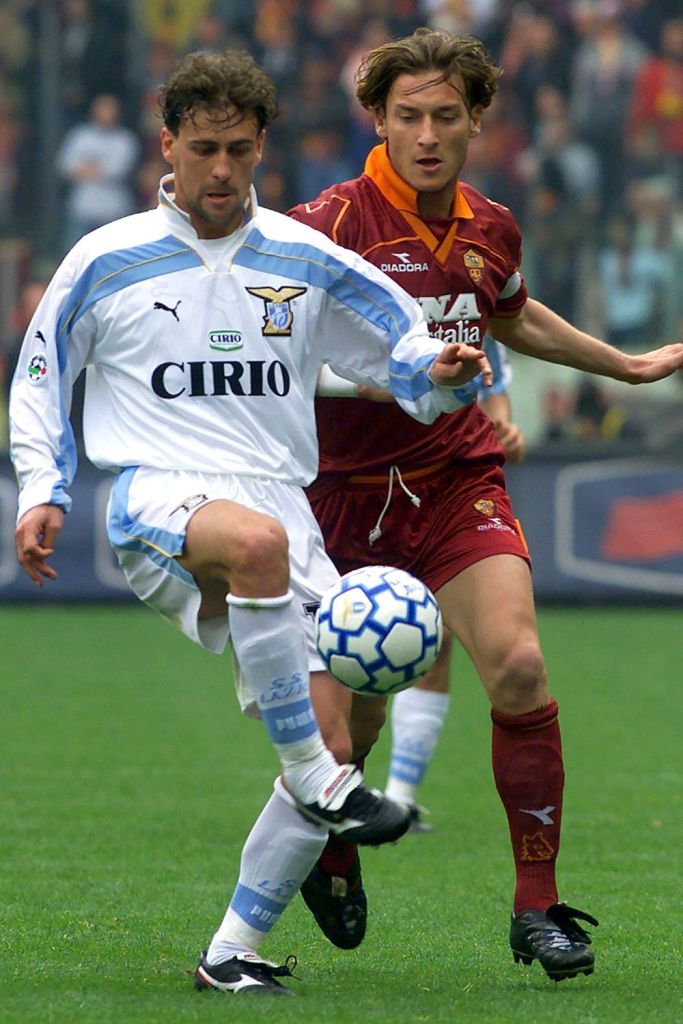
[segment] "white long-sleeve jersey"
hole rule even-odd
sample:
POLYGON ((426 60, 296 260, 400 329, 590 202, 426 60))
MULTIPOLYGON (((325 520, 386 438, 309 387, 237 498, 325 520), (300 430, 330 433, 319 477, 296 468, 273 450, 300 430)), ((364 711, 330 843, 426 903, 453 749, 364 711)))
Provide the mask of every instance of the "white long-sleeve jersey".
POLYGON ((317 475, 318 457, 313 401, 318 372, 325 362, 348 379, 390 389, 407 412, 425 423, 472 400, 473 389, 435 388, 427 371, 444 344, 430 336, 420 308, 397 284, 357 255, 334 244, 326 236, 283 215, 258 208, 253 189, 246 208, 245 223, 226 239, 199 240, 187 216, 174 205, 163 178, 158 208, 110 223, 82 238, 59 267, 29 326, 11 389, 11 455, 20 485, 18 517, 37 504, 49 503, 70 509, 68 489, 76 469, 76 452, 69 414, 73 382, 85 366, 84 442, 89 459, 103 470, 134 466, 262 476, 306 486, 317 475))
MULTIPOLYGON (((490 385, 484 385, 482 374, 477 375, 469 385, 475 392, 478 401, 496 395, 507 394, 512 378, 512 371, 504 346, 487 333, 484 338, 482 347, 488 359, 491 368, 492 380, 490 385)), ((354 383, 331 371, 328 366, 323 366, 318 382, 317 395, 324 397, 357 397, 357 389, 354 383)))

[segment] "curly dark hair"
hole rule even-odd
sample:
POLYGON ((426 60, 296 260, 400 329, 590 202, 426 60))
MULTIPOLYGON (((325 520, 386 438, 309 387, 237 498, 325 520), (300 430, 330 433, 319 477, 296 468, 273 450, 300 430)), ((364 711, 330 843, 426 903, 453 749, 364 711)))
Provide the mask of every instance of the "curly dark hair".
POLYGON ((277 114, 275 87, 267 74, 247 52, 229 51, 214 55, 198 51, 189 54, 182 59, 169 79, 160 89, 159 102, 164 124, 176 136, 182 122, 193 117, 198 110, 209 110, 217 115, 217 121, 233 122, 235 109, 241 118, 252 114, 261 130, 271 123, 277 114))
POLYGON ((366 53, 356 75, 356 94, 363 107, 370 110, 384 110, 390 89, 397 77, 403 74, 414 75, 430 71, 438 72, 435 82, 447 80, 451 75, 458 74, 462 77, 465 88, 465 100, 470 113, 474 107, 488 108, 495 94, 502 69, 496 66, 481 40, 469 35, 456 36, 446 31, 422 27, 416 30, 412 35, 388 42, 366 53))

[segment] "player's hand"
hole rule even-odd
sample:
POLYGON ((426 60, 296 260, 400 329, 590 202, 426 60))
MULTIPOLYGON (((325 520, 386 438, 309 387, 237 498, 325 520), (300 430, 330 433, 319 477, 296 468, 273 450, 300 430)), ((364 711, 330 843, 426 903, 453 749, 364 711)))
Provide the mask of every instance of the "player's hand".
POLYGON ((445 345, 432 363, 429 371, 429 375, 433 383, 438 386, 455 388, 464 385, 481 373, 483 377, 483 386, 490 386, 493 382, 493 374, 489 363, 484 351, 465 344, 455 343, 445 345))
POLYGON ((507 461, 514 464, 519 463, 523 460, 526 453, 526 442, 521 430, 517 425, 509 421, 495 420, 494 424, 498 440, 504 449, 507 461))
POLYGON ((56 505, 46 504, 31 508, 21 519, 16 527, 15 538, 18 561, 31 580, 42 587, 45 579, 56 580, 57 571, 46 562, 53 553, 57 537, 63 525, 64 511, 56 505))
POLYGON ((396 400, 389 390, 357 384, 357 397, 375 402, 384 403, 391 403, 396 400))
POLYGON ((624 379, 630 384, 650 383, 664 378, 683 368, 683 343, 674 343, 649 352, 631 356, 629 360, 630 371, 624 379))

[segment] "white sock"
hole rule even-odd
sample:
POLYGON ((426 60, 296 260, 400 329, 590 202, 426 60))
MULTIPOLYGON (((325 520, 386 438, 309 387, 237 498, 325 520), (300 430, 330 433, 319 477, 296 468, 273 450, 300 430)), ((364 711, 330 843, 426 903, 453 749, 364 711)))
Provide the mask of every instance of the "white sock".
POLYGON ((278 779, 275 783, 273 793, 253 827, 243 847, 238 882, 227 911, 208 949, 207 960, 210 965, 215 965, 243 952, 254 953, 294 896, 318 859, 328 839, 328 830, 305 819, 296 809, 293 799, 278 779))
POLYGON ((393 699, 391 713, 392 737, 392 748, 389 775, 385 792, 388 796, 402 803, 412 805, 416 803, 415 795, 430 762, 448 710, 449 694, 417 689, 413 687, 398 693, 393 699))
POLYGON ((302 803, 310 803, 316 800, 338 769, 337 762, 324 744, 310 698, 308 660, 305 635, 293 604, 291 592, 281 597, 255 600, 227 596, 232 643, 243 677, 256 701, 266 729, 280 760, 287 786, 302 803))

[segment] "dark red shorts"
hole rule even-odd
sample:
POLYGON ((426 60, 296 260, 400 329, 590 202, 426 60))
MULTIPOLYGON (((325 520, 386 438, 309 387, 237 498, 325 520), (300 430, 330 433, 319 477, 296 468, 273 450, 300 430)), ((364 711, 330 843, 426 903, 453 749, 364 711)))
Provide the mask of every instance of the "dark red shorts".
POLYGON ((368 536, 376 524, 386 501, 389 481, 388 475, 351 477, 339 488, 312 502, 313 511, 321 526, 327 551, 341 574, 369 564, 386 564, 406 569, 436 591, 465 568, 491 555, 512 553, 530 563, 529 553, 518 523, 513 514, 502 470, 497 464, 450 464, 403 475, 404 484, 420 499, 420 507, 415 507, 394 476, 392 500, 381 522, 381 536, 371 545, 368 536))

